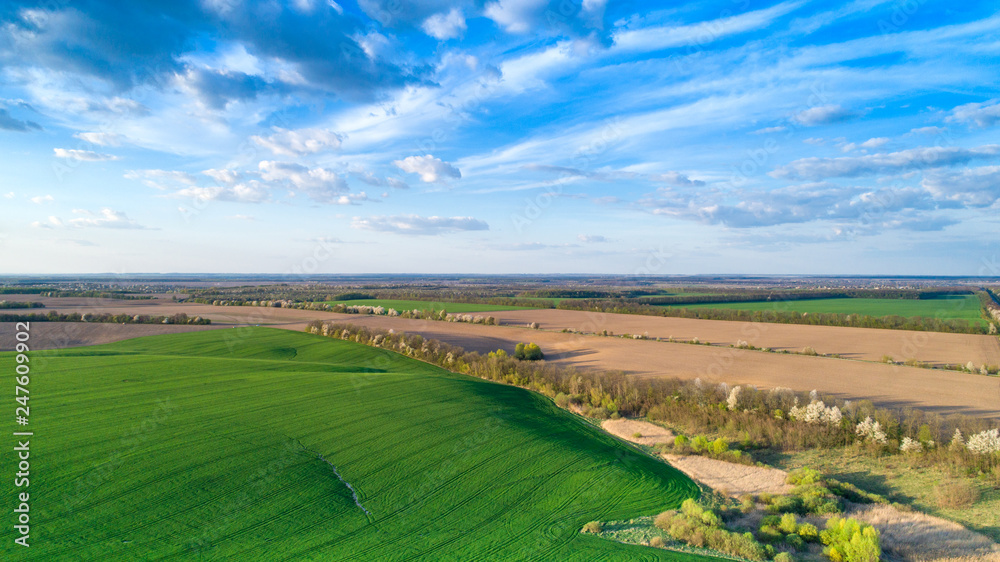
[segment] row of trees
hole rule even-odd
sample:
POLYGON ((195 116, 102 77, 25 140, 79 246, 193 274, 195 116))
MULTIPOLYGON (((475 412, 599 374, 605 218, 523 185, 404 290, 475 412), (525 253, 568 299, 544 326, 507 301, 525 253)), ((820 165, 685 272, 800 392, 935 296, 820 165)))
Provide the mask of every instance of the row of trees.
POLYGON ((45 306, 42 302, 27 302, 5 301, 0 301, 0 309, 21 309, 40 308, 44 308, 45 306))
POLYGON ((97 314, 89 313, 64 313, 50 312, 46 314, 18 314, 4 313, 0 314, 0 322, 79 322, 102 323, 135 324, 176 324, 207 325, 212 321, 201 317, 190 317, 184 313, 180 313, 169 316, 158 316, 119 314, 115 315, 104 313, 97 314))

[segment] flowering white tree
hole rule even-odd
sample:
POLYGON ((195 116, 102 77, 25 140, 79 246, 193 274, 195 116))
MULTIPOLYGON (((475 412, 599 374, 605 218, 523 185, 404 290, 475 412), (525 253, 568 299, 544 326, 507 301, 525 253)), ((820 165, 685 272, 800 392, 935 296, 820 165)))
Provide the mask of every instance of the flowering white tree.
POLYGON ((903 452, 920 452, 923 450, 923 446, 920 442, 909 437, 904 437, 900 445, 900 450, 903 452))
POLYGON ((825 423, 832 425, 839 425, 842 419, 842 413, 837 406, 827 407, 823 401, 816 400, 812 400, 807 406, 803 407, 797 406, 793 406, 789 412, 790 417, 797 421, 803 421, 810 424, 825 423))
POLYGON ((965 446, 965 441, 960 429, 956 428, 950 443, 951 448, 959 448, 965 446))
POLYGON ((873 421, 871 417, 866 417, 866 419, 856 425, 856 434, 862 438, 862 439, 881 444, 885 444, 887 441, 887 437, 879 422, 873 421))
POLYGON ((972 452, 979 454, 988 454, 1000 452, 1000 429, 996 428, 978 433, 969 437, 966 447, 972 452))
POLYGON ((727 401, 728 410, 733 411, 737 409, 738 405, 741 388, 740 386, 734 386, 730 392, 727 401))

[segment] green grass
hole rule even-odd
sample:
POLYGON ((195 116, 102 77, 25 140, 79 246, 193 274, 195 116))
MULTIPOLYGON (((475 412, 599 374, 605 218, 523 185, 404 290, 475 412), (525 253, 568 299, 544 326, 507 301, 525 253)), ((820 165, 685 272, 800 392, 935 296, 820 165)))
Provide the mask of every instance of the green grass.
MULTIPOLYGON (((476 559, 619 560, 708 560, 704 557, 620 544, 578 532, 586 522, 653 515, 699 493, 694 483, 674 468, 636 451, 561 409, 539 394, 457 374, 383 350, 318 336, 264 328, 247 328, 146 337, 107 345, 32 354, 31 396, 31 549, 13 545, 14 454, 5 454, 0 461, 8 507, 0 559, 65 560, 239 559, 244 560, 472 560, 476 559), (322 455, 356 491, 364 512, 355 502, 349 489, 317 455, 322 455)), ((13 354, 2 353, 0 367, 9 374, 14 370, 13 354)))
POLYGON ((963 478, 980 489, 981 499, 972 506, 961 509, 948 509, 937 506, 934 488, 939 484, 955 480, 943 468, 901 455, 877 458, 853 448, 838 448, 774 454, 766 458, 760 458, 763 462, 787 470, 808 466, 839 480, 851 483, 867 491, 883 495, 892 501, 911 506, 915 510, 954 521, 983 534, 995 541, 1000 541, 1000 522, 996 516, 1000 511, 1000 489, 981 481, 963 478))
POLYGON ((963 319, 977 325, 983 325, 978 298, 974 295, 956 295, 932 299, 891 299, 845 298, 769 302, 763 301, 731 303, 713 303, 678 305, 662 305, 680 308, 699 309, 732 309, 754 311, 776 310, 803 313, 828 313, 857 314, 871 316, 932 317, 944 319, 963 319))
POLYGON ((440 310, 444 309, 451 313, 489 312, 496 311, 531 309, 531 307, 525 307, 468 303, 444 302, 385 299, 361 299, 346 301, 324 301, 328 304, 333 305, 341 304, 348 305, 382 306, 387 309, 392 308, 401 312, 405 310, 425 310, 429 309, 440 310))

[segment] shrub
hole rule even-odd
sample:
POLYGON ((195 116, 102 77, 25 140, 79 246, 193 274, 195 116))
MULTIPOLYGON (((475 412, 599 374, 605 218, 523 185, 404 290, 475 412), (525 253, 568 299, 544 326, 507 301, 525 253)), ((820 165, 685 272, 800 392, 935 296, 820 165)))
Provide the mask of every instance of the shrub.
POLYGON ((774 558, 774 562, 795 562, 795 559, 793 555, 787 552, 778 552, 774 558))
POLYGON ((582 531, 588 533, 599 533, 603 530, 603 526, 601 522, 597 521, 592 521, 585 524, 582 531))
POLYGON ((848 518, 833 517, 827 521, 826 528, 820 535, 822 542, 827 546, 824 550, 824 554, 835 562, 878 562, 881 556, 880 539, 879 531, 869 525, 863 524, 856 520, 848 518))
POLYGON ((716 455, 721 455, 725 453, 729 450, 729 445, 728 441, 724 438, 720 437, 715 440, 711 443, 711 452, 716 455))
POLYGON ((768 507, 768 511, 772 513, 801 513, 805 511, 804 509, 803 500, 797 496, 777 496, 768 507))
POLYGON ((976 503, 980 498, 980 492, 978 488, 970 483, 964 482, 951 482, 953 483, 940 484, 935 487, 935 493, 937 504, 940 508, 957 509, 966 508, 976 503))
POLYGON ((798 550, 803 550, 807 548, 807 546, 803 538, 798 535, 793 533, 785 536, 785 544, 798 550))
POLYGON ((906 453, 915 453, 923 451, 923 446, 920 441, 913 439, 909 437, 903 437, 900 446, 900 451, 906 453))
POLYGON ((709 442, 707 438, 699 435, 692 440, 691 445, 692 449, 696 452, 703 452, 709 450, 709 442))
POLYGON ((819 531, 816 526, 810 523, 803 523, 798 526, 797 533, 798 535, 808 542, 815 542, 819 541, 819 531))
POLYGON ((797 528, 797 521, 795 515, 791 513, 787 513, 781 516, 778 528, 781 532, 788 534, 792 534, 796 532, 797 528))
POLYGON ((795 486, 811 484, 822 481, 822 475, 817 471, 807 467, 792 470, 788 475, 786 479, 786 483, 795 486))
POLYGON ((634 438, 640 438, 642 437, 642 433, 640 432, 636 432, 632 434, 633 439, 634 438))
POLYGON ((1000 429, 994 428, 995 429, 980 432, 969 437, 966 445, 969 451, 978 454, 988 454, 1000 451, 1000 429))
POLYGON ((544 356, 539 346, 534 343, 518 343, 515 347, 515 358, 520 360, 533 361, 544 359, 544 356))
POLYGON ((661 548, 665 546, 665 542, 663 538, 659 536, 656 536, 649 540, 649 545, 653 547, 661 548))
POLYGON ((556 395, 554 400, 556 405, 563 408, 567 407, 570 401, 569 396, 561 392, 556 395))
POLYGON ((689 442, 689 440, 686 436, 682 435, 677 435, 674 440, 674 448, 680 450, 685 449, 689 442))
POLYGON ((672 524, 673 520, 678 513, 675 511, 666 511, 661 513, 655 518, 654 523, 655 526, 663 530, 668 531, 672 524))

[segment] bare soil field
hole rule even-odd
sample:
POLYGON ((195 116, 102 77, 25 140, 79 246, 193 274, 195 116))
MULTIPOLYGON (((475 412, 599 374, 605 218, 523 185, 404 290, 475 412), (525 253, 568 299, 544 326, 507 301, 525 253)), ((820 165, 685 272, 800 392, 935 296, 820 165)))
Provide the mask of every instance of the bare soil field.
POLYGON ((662 443, 672 443, 675 435, 669 430, 649 422, 624 418, 616 420, 604 420, 600 426, 607 432, 620 438, 631 442, 648 446, 653 446, 662 443))
MULTIPOLYGON (((33 350, 57 349, 62 348, 104 344, 137 337, 221 328, 223 326, 140 324, 82 323, 37 322, 31 324, 29 346, 33 350)), ((16 343, 15 336, 16 332, 14 323, 0 323, 0 351, 12 351, 16 343)))
POLYGON ((649 337, 689 341, 693 338, 727 346, 743 340, 756 347, 778 350, 799 351, 809 346, 822 354, 837 354, 850 359, 878 361, 886 354, 897 361, 913 359, 936 365, 973 363, 977 366, 1000 364, 1000 339, 994 336, 842 327, 722 321, 548 309, 505 311, 490 313, 505 325, 523 325, 538 321, 541 329, 559 331, 567 329, 591 333, 607 330, 616 334, 645 334, 649 337))
MULTIPOLYGON (((870 399, 879 404, 891 406, 911 406, 944 413, 960 413, 985 417, 1000 417, 1000 378, 832 358, 777 354, 720 347, 617 338, 528 329, 516 326, 491 326, 278 308, 244 307, 220 307, 202 304, 155 301, 103 301, 95 303, 73 305, 54 301, 45 311, 171 315, 179 312, 212 319, 214 327, 253 324, 301 331, 309 321, 320 319, 419 334, 483 353, 501 348, 511 352, 518 342, 532 341, 540 345, 548 360, 554 363, 589 370, 623 371, 645 377, 700 378, 707 383, 749 384, 764 388, 785 387, 801 391, 816 389, 847 399, 870 399)), ((526 313, 587 314, 570 311, 526 311, 526 313)), ((669 319, 625 315, 627 319, 656 321, 669 319)), ((769 325, 769 329, 781 328, 804 329, 816 327, 769 325)), ((696 321, 710 325, 716 321, 696 321)), ((711 338, 691 333, 692 337, 711 338)), ((509 313, 496 313, 506 318, 509 313)))
POLYGON ((787 494, 793 487, 785 483, 787 472, 778 469, 732 463, 695 455, 685 456, 668 454, 663 456, 669 463, 695 480, 703 483, 713 489, 734 497, 749 494, 759 495, 764 493, 779 494, 787 494))

